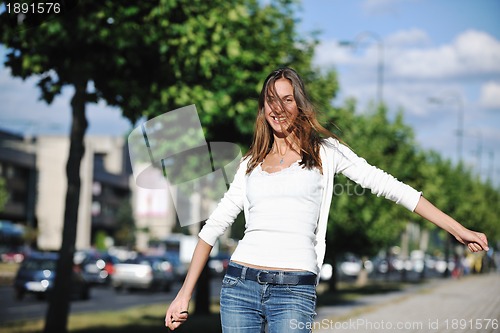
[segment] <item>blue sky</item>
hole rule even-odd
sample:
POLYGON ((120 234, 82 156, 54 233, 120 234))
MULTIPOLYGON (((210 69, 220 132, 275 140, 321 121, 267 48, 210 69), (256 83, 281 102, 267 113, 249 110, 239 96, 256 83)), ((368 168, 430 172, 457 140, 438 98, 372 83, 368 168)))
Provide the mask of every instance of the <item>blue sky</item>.
MULTIPOLYGON (((425 149, 433 149, 455 161, 458 155, 456 133, 459 113, 464 114, 463 160, 476 171, 493 177, 496 184, 500 184, 500 0, 304 0, 297 15, 300 20, 299 31, 304 34, 318 29, 320 41, 315 57, 315 65, 321 68, 333 68, 338 71, 341 90, 334 103, 340 106, 347 97, 356 97, 361 112, 366 112, 370 101, 376 100, 377 82, 377 65, 382 57, 384 66, 383 97, 392 115, 399 109, 403 109, 406 122, 414 128, 418 144, 425 149), (340 40, 358 41, 356 48, 338 46, 340 40), (438 98, 442 104, 429 103, 429 98, 438 98), (379 51, 379 45, 383 46, 383 57, 379 51), (371 33, 361 38, 363 32, 371 33)), ((27 134, 50 133, 68 133, 70 120, 69 101, 72 92, 69 88, 49 106, 39 100, 35 79, 22 80, 11 78, 7 69, 0 67, 0 127, 27 134)), ((106 134, 119 135, 130 129, 130 124, 120 116, 120 112, 100 104, 87 106, 87 114, 90 121, 89 134, 106 134)))
POLYGON ((340 106, 347 97, 355 97, 362 112, 367 112, 369 103, 376 100, 378 62, 383 58, 383 97, 392 115, 402 108, 407 123, 414 129, 418 144, 424 149, 433 149, 456 162, 459 155, 458 131, 459 117, 463 113, 464 129, 462 155, 463 161, 477 172, 493 178, 495 184, 500 184, 500 0, 357 0, 353 1, 331 0, 309 0, 302 3, 300 32, 306 33, 316 30, 320 31, 320 44, 316 51, 315 65, 321 68, 334 68, 338 71, 341 91, 334 103, 340 106), (340 46, 339 41, 357 41, 355 47, 340 46))

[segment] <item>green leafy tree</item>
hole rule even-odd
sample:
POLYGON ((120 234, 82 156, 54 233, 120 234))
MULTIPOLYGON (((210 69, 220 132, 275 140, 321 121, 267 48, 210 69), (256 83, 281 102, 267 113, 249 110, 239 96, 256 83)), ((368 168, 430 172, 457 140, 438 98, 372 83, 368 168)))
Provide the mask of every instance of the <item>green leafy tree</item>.
POLYGON ((9 198, 9 195, 6 187, 6 183, 4 178, 0 177, 0 212, 3 211, 4 208, 9 198))
MULTIPOLYGON (((219 139, 248 144, 255 117, 257 94, 264 77, 277 66, 292 64, 308 78, 315 81, 315 95, 328 102, 337 87, 332 75, 318 76, 309 66, 315 42, 299 39, 295 31, 294 2, 285 0, 268 2, 264 5, 257 0, 207 1, 160 0, 155 2, 119 1, 64 1, 60 13, 46 17, 36 16, 21 17, 5 11, 0 14, 0 42, 7 49, 6 66, 10 68, 13 76, 25 79, 32 76, 37 77, 42 99, 49 103, 66 87, 74 89, 71 101, 72 121, 70 136, 70 148, 66 171, 68 181, 62 241, 53 297, 50 302, 46 320, 45 332, 67 332, 72 262, 75 244, 77 213, 79 202, 80 184, 79 169, 84 150, 84 137, 87 126, 85 111, 87 104, 103 100, 109 105, 118 107, 133 123, 140 117, 151 117, 182 106, 195 103, 201 111, 202 124, 207 128, 207 139, 219 139)), ((208 310, 208 301, 197 304, 203 293, 198 292, 196 311, 204 312, 208 310)))
MULTIPOLYGON (((500 210, 499 205, 500 191, 496 189, 488 182, 484 182, 462 164, 454 165, 448 160, 443 159, 438 153, 431 151, 421 153, 424 162, 418 165, 420 182, 418 186, 433 203, 468 228, 484 232, 490 240, 490 244, 494 244, 499 238, 500 229, 497 217, 500 210)), ((452 245, 460 244, 453 237, 440 230, 439 232, 445 244, 444 253, 448 259, 451 255, 452 245)), ((436 229, 432 224, 426 223, 425 228, 436 229)))
MULTIPOLYGON (((330 214, 331 216, 328 234, 328 255, 330 260, 335 262, 335 256, 346 252, 350 252, 360 255, 373 255, 398 237, 409 219, 409 212, 393 204, 384 198, 375 196, 368 190, 363 189, 343 176, 337 176, 333 200, 330 214)), ((339 126, 345 134, 343 138, 352 149, 370 163, 393 175, 402 181, 411 184, 415 182, 415 163, 407 163, 416 159, 416 149, 412 130, 404 124, 400 113, 393 122, 389 121, 385 107, 381 106, 371 114, 359 115, 355 114, 355 104, 351 101, 346 104, 345 110, 339 110, 343 119, 339 120, 339 126)))
MULTIPOLYGON (((384 106, 363 114, 357 113, 355 100, 348 100, 342 109, 337 110, 337 123, 342 130, 340 134, 353 150, 372 164, 392 174, 400 180, 420 190, 439 208, 469 228, 485 232, 493 244, 498 238, 500 228, 497 222, 499 191, 475 176, 461 164, 455 166, 435 152, 422 150, 415 142, 412 129, 405 125, 401 111, 397 114, 394 120, 390 121, 384 106)), ((337 185, 332 204, 327 239, 328 243, 327 260, 335 263, 337 255, 350 252, 360 255, 374 255, 379 251, 397 242, 408 221, 418 222, 422 228, 434 230, 438 227, 382 198, 377 198, 368 191, 363 191, 360 187, 356 191, 353 183, 342 176, 338 176, 336 180, 337 185)), ((445 241, 459 244, 443 231, 439 231, 445 241)))
POLYGON ((105 251, 107 249, 106 242, 107 234, 105 231, 101 230, 97 231, 94 237, 94 246, 97 250, 101 251, 105 251))
POLYGON ((119 206, 117 211, 116 218, 117 226, 114 235, 115 244, 118 246, 124 246, 131 249, 134 248, 135 242, 135 230, 136 230, 132 207, 129 200, 127 199, 121 202, 119 206))

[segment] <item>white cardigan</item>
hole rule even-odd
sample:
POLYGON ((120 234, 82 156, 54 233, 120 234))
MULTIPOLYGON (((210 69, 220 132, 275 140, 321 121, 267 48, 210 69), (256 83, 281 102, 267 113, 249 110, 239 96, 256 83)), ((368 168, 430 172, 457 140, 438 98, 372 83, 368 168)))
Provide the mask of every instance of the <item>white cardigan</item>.
MULTIPOLYGON (((378 196, 382 196, 397 203, 413 212, 420 198, 421 193, 378 168, 367 163, 365 159, 358 156, 350 149, 334 138, 325 139, 321 146, 320 153, 323 169, 323 195, 318 222, 316 230, 315 250, 317 257, 317 273, 318 275, 323 264, 326 248, 326 235, 328 218, 333 192, 335 174, 341 173, 363 187, 369 189, 378 196)), ((199 237, 207 243, 213 246, 218 238, 232 224, 239 213, 243 210, 248 222, 248 208, 249 204, 246 194, 246 171, 248 162, 248 158, 242 161, 228 190, 200 232, 199 237)))

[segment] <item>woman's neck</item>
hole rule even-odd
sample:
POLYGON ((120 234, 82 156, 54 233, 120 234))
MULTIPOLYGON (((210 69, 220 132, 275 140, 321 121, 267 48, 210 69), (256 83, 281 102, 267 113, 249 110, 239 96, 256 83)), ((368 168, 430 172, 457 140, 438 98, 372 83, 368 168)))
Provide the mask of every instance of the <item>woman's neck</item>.
POLYGON ((297 138, 293 135, 291 134, 286 137, 282 136, 282 137, 275 135, 274 136, 274 149, 277 149, 279 153, 280 152, 284 152, 288 150, 293 150, 297 151, 298 145, 299 147, 297 138))

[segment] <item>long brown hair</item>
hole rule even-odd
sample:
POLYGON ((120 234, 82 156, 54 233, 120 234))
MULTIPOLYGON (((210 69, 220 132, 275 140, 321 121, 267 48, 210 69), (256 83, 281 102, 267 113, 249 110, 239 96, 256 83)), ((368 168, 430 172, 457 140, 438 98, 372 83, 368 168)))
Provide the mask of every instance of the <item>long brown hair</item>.
MULTIPOLYGON (((253 140, 249 150, 244 157, 250 157, 246 173, 250 173, 257 165, 263 161, 265 157, 270 151, 274 142, 274 138, 272 130, 265 117, 265 102, 277 96, 275 82, 280 79, 285 79, 289 80, 293 88, 294 97, 298 110, 298 114, 293 123, 291 132, 293 132, 299 141, 300 151, 302 158, 299 164, 309 169, 316 167, 322 172, 322 165, 319 152, 321 141, 328 137, 333 137, 340 140, 337 136, 326 129, 321 125, 317 119, 315 109, 305 90, 304 82, 295 70, 287 67, 283 67, 276 70, 269 74, 264 83, 259 97, 258 106, 258 112, 254 129, 253 140)), ((286 110, 280 98, 275 99, 279 101, 281 110, 286 110)))

